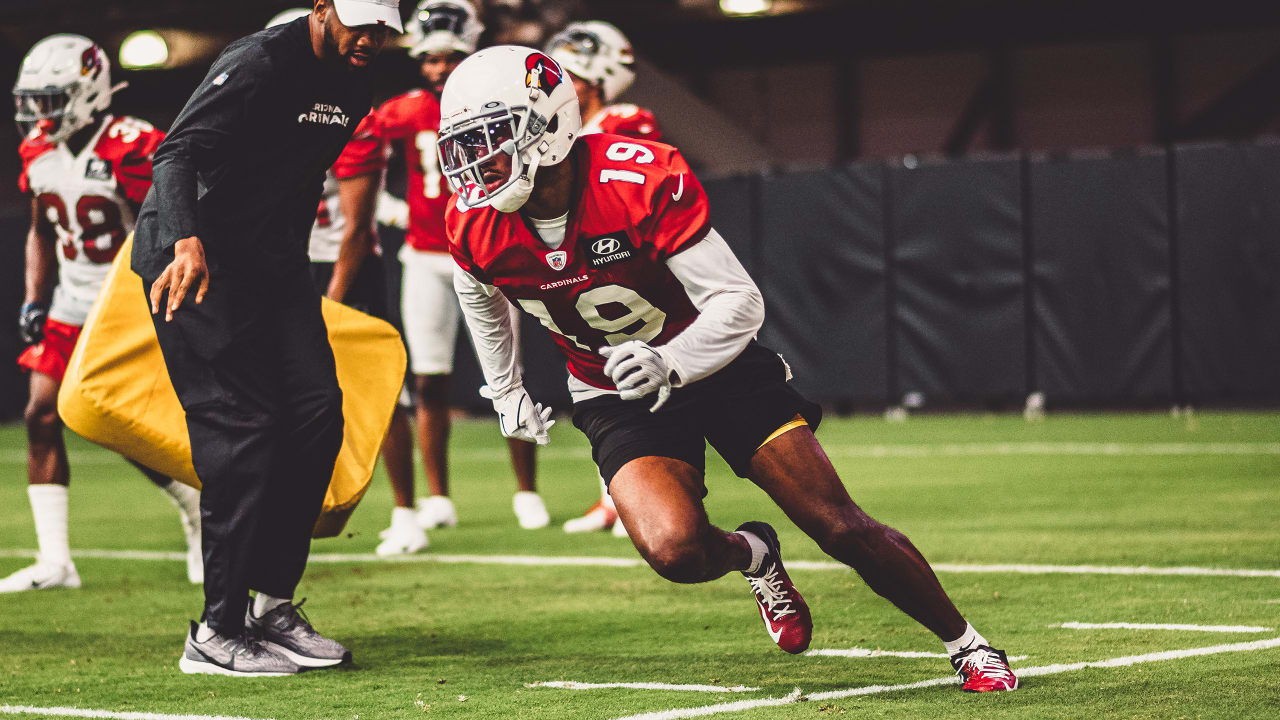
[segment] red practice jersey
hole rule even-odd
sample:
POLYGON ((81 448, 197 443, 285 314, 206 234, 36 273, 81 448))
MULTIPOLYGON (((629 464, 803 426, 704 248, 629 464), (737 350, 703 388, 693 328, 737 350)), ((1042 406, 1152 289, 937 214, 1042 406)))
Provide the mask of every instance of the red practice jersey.
POLYGON ((405 199, 409 206, 409 227, 406 240, 413 249, 432 252, 449 252, 443 217, 452 192, 439 166, 437 148, 439 132, 440 108, 437 97, 424 90, 415 90, 388 100, 375 111, 372 132, 382 141, 396 144, 406 161, 408 181, 405 199))
POLYGON ((451 252, 459 265, 481 282, 497 287, 508 299, 541 321, 567 358, 567 368, 574 377, 596 388, 616 389, 603 370, 605 359, 596 350, 635 339, 660 347, 689 326, 699 314, 683 286, 666 265, 667 259, 701 241, 710 230, 706 195, 677 149, 666 145, 603 134, 582 136, 567 162, 577 163, 577 177, 563 244, 554 250, 543 243, 519 213, 503 214, 489 207, 467 209, 459 202, 450 205, 447 216, 451 252))
POLYGON ((656 142, 662 139, 662 132, 652 111, 632 104, 614 104, 603 108, 583 125, 581 135, 601 133, 621 135, 632 138, 656 142))

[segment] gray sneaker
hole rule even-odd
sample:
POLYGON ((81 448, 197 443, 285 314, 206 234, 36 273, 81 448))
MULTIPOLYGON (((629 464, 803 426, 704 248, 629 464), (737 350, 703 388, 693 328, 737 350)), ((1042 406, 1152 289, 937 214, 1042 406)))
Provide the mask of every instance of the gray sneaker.
POLYGON ((246 633, 236 637, 229 637, 218 634, 203 642, 196 641, 198 624, 192 621, 180 663, 181 670, 188 674, 205 674, 250 677, 274 677, 298 674, 303 668, 285 656, 268 648, 246 633))
POLYGON ((304 668, 331 667, 351 660, 351 653, 339 643, 317 633, 300 609, 306 599, 296 604, 286 602, 269 611, 261 618, 254 617, 252 601, 246 613, 246 629, 253 633, 260 633, 266 647, 282 654, 304 668))

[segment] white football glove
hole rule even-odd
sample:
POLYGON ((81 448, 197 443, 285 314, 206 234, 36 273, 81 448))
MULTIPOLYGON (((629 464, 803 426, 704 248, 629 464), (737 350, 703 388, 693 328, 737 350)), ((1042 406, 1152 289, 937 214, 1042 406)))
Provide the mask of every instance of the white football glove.
POLYGON ((548 430, 556 423, 550 419, 552 408, 535 404, 521 384, 501 394, 496 394, 486 385, 480 388, 479 394, 492 401, 495 410, 499 416, 500 429, 503 436, 543 445, 549 444, 548 430))
POLYGON ((645 342, 633 340, 614 346, 605 346, 598 352, 608 359, 603 370, 614 382, 623 400, 635 400, 655 392, 659 395, 649 412, 657 412, 669 398, 672 388, 668 363, 660 353, 645 342))
POLYGON ((375 223, 402 230, 407 230, 409 221, 409 210, 407 202, 396 197, 383 190, 378 195, 375 208, 375 223))

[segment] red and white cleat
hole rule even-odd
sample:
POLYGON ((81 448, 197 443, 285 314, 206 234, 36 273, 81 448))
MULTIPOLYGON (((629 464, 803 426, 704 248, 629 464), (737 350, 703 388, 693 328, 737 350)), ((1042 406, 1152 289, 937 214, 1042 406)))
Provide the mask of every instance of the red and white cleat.
POLYGON ((756 573, 744 573, 751 587, 767 632, 777 645, 786 652, 796 654, 803 652, 809 647, 812 635, 812 620, 808 606, 791 581, 782 564, 778 539, 772 527, 762 522, 747 522, 737 528, 739 533, 748 533, 763 542, 766 552, 756 573))
POLYGON ((964 679, 962 689, 967 692, 1009 691, 1018 688, 1018 680, 1010 668, 1005 652, 986 645, 979 645, 973 648, 959 652, 951 656, 950 660, 958 675, 964 679))
POLYGON ((570 519, 564 523, 563 528, 566 533, 578 533, 608 530, 615 525, 618 516, 615 510, 607 505, 603 499, 599 500, 580 517, 570 519))

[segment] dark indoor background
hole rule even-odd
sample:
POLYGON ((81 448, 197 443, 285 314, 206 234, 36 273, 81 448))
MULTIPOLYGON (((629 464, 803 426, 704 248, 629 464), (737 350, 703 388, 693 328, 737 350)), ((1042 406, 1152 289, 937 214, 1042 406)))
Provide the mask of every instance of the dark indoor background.
MULTIPOLYGON (((715 224, 734 246, 765 292, 770 309, 762 339, 785 352, 802 388, 836 409, 882 408, 916 392, 929 407, 1013 407, 1032 391, 1045 392, 1051 406, 1251 405, 1280 403, 1280 143, 1280 4, 1252 2, 1101 2, 1094 0, 776 0, 766 15, 730 18, 711 0, 491 0, 485 3, 486 41, 537 44, 569 19, 608 18, 630 35, 639 57, 639 78, 626 99, 654 109, 671 142, 684 150, 709 186, 715 224)), ((131 86, 116 97, 115 109, 167 127, 220 46, 297 3, 270 1, 0 0, 0 77, 12 79, 25 50, 48 33, 79 32, 102 42, 114 59, 121 40, 134 29, 159 29, 170 41, 176 67, 115 74, 131 86)), ((0 122, 0 215, 0 324, 0 387, 0 417, 16 417, 25 399, 24 380, 10 361, 20 350, 14 319, 22 297, 22 252, 30 202, 16 191, 18 131, 0 122)), ((531 390, 564 404, 563 371, 547 340, 530 326, 531 390)), ((388 97, 415 84, 415 65, 400 51, 378 61, 379 96, 388 97)), ((465 365, 454 388, 460 403, 473 406, 477 372, 465 365)))

